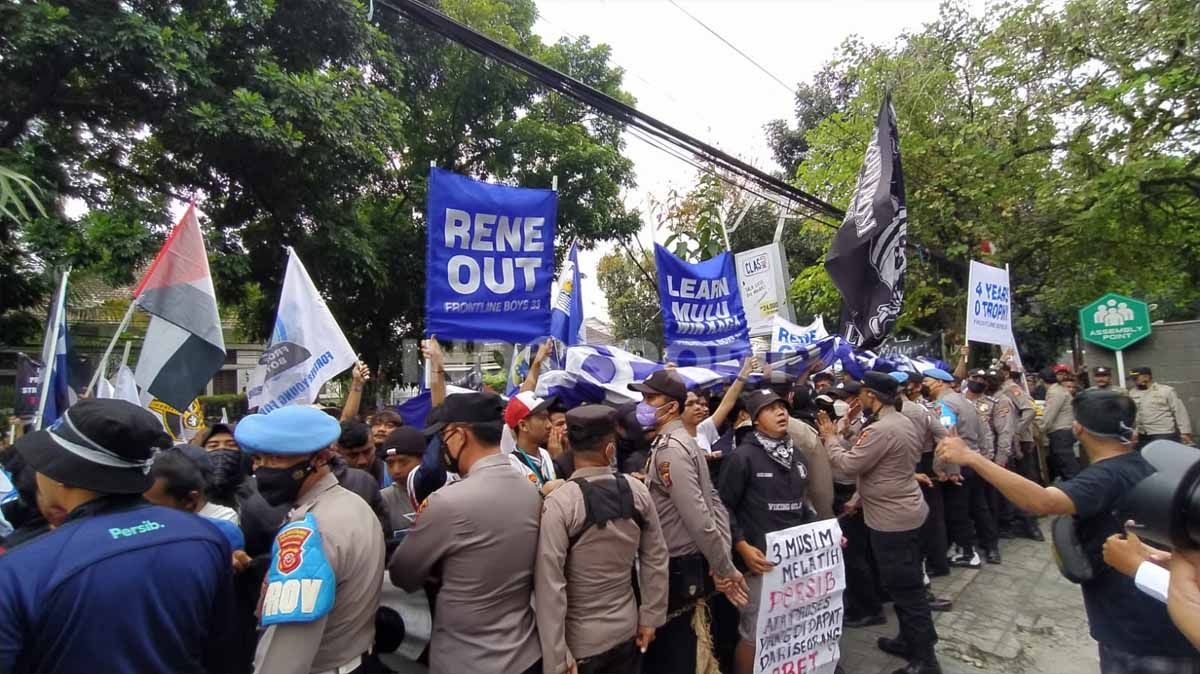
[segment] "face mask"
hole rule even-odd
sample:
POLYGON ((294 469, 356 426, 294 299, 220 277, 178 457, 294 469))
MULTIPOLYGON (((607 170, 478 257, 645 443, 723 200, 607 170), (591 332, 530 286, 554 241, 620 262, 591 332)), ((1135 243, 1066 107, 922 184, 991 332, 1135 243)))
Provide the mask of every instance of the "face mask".
POLYGON ((1136 388, 1140 390, 1146 390, 1149 388, 1149 384, 1137 383, 1136 388))
POLYGON ((642 401, 637 404, 635 413, 638 424, 645 430, 656 428, 659 408, 642 401))
POLYGON ((246 474, 243 467, 243 453, 238 450, 215 450, 208 452, 207 456, 213 468, 213 481, 212 486, 215 491, 220 492, 231 489, 241 484, 246 474))
POLYGON ((278 468, 258 467, 254 472, 259 492, 268 503, 273 506, 294 503, 299 494, 302 484, 315 469, 310 460, 284 468, 278 468))
POLYGON ((983 393, 986 389, 986 384, 982 382, 972 381, 968 381, 967 386, 968 390, 974 394, 978 394, 983 393))
POLYGON ((457 457, 451 456, 449 452, 448 445, 443 441, 440 433, 434 435, 433 444, 437 451, 443 468, 448 472, 462 475, 460 463, 461 455, 461 450, 457 457))
POLYGON ((835 400, 832 405, 835 415, 839 418, 844 417, 849 411, 850 405, 842 400, 835 400))
POLYGON ((933 399, 933 393, 930 387, 925 384, 921 384, 920 391, 922 396, 927 399, 933 399))

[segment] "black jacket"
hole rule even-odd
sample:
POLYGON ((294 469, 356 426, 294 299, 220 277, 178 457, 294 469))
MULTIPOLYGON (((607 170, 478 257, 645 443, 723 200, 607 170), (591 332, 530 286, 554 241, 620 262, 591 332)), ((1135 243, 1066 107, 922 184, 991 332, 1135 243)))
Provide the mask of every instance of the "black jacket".
POLYGON ((813 521, 815 512, 807 500, 808 470, 803 454, 799 449, 793 449, 792 468, 786 469, 770 457, 760 443, 755 433, 748 433, 734 452, 723 459, 718 490, 729 516, 732 541, 735 545, 743 540, 765 552, 765 534, 813 521))

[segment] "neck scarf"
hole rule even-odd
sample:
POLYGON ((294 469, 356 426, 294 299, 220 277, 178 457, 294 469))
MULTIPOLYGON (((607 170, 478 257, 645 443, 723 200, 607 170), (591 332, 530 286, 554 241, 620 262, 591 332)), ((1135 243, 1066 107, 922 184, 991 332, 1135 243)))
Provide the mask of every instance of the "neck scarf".
POLYGON ((793 450, 793 446, 790 436, 786 435, 781 439, 773 439, 755 430, 756 438, 771 458, 782 466, 790 469, 792 460, 793 450))

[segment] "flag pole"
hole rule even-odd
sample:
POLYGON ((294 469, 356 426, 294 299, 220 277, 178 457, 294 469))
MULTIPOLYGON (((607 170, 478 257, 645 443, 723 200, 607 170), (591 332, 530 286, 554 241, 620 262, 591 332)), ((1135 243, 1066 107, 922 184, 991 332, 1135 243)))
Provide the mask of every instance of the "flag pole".
POLYGON ((49 393, 50 384, 53 377, 54 362, 56 358, 57 344, 60 323, 63 319, 62 315, 65 310, 65 292, 70 270, 69 268, 63 272, 60 280, 59 289, 55 296, 52 317, 46 333, 46 341, 43 347, 43 367, 41 376, 38 411, 34 423, 34 430, 41 430, 43 425, 43 417, 49 393))
POLYGON ((100 367, 97 368, 87 388, 84 393, 84 397, 90 396, 99 379, 106 369, 107 363, 119 339, 128 326, 130 322, 136 307, 136 303, 131 299, 128 309, 115 331, 106 349, 100 362, 100 367))

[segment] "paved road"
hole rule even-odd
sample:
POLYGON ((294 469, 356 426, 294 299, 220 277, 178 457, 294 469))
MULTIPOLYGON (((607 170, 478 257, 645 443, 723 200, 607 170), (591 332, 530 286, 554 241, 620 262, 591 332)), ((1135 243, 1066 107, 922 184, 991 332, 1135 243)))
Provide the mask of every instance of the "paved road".
MULTIPOLYGON (((1097 674, 1099 667, 1095 642, 1089 637, 1081 590, 1061 577, 1052 558, 1049 544, 1019 539, 1002 541, 1003 564, 985 566, 979 570, 954 569, 949 577, 934 579, 934 594, 954 600, 954 611, 933 614, 940 639, 937 650, 945 674, 1007 673, 1097 674)), ((847 674, 888 674, 905 663, 878 650, 875 643, 878 636, 895 636, 898 627, 889 604, 889 625, 863 629, 848 629, 842 639, 842 664, 847 674)), ((1043 520, 1043 528, 1049 540, 1048 520, 1043 520)))

